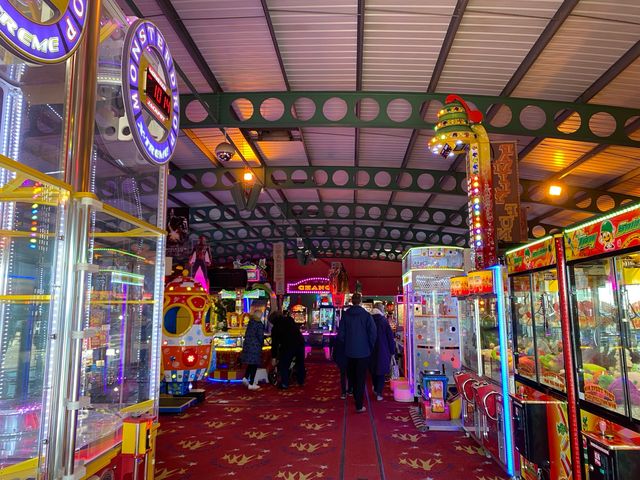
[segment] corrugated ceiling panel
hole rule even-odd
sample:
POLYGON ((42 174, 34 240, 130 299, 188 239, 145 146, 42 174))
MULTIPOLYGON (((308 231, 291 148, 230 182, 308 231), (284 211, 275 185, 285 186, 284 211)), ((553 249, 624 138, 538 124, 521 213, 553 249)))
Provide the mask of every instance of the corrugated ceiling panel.
POLYGON ((628 194, 636 196, 640 196, 640 176, 636 177, 611 188, 610 190, 616 192, 628 194))
POLYGON ((328 189, 324 189, 319 189, 318 191, 323 201, 333 203, 338 202, 353 203, 354 197, 354 190, 328 189))
POLYGON ((637 93, 638 81, 640 77, 640 59, 638 59, 620 74, 599 93, 593 97, 590 103, 618 106, 632 108, 640 108, 640 97, 637 93))
POLYGON ((594 144, 554 139, 546 139, 539 145, 532 150, 520 163, 519 171, 522 178, 538 180, 545 179, 551 174, 558 172, 589 151, 596 145, 594 144))
POLYGON ((397 192, 395 198, 394 205, 399 205, 397 204, 412 206, 423 206, 428 197, 428 193, 414 192, 397 192))
POLYGON ((633 168, 640 166, 640 149, 625 147, 609 147, 605 151, 586 162, 572 172, 566 179, 569 184, 595 188, 613 179, 623 175, 633 168))
POLYGON ((288 189, 284 192, 289 202, 319 202, 318 192, 314 189, 288 189))
POLYGON ((211 162, 184 132, 180 132, 175 154, 172 160, 173 163, 182 169, 203 168, 208 168, 213 166, 211 162))
POLYGON ((544 219, 544 222, 547 223, 564 227, 568 226, 572 224, 586 220, 594 216, 593 214, 589 213, 585 213, 567 210, 563 210, 563 211, 551 216, 544 219))
POLYGON ((403 157, 408 145, 412 130, 402 129, 360 129, 360 136, 358 156, 360 166, 385 167, 392 167, 396 168, 401 166, 403 157))
POLYGON ((377 190, 372 189, 368 190, 358 190, 358 201, 361 203, 366 203, 387 205, 389 203, 391 195, 390 191, 377 190))
POLYGON ((304 138, 312 165, 317 166, 326 166, 331 165, 346 166, 350 166, 354 165, 355 142, 355 129, 351 128, 340 128, 320 127, 318 128, 307 128, 303 129, 304 138))
POLYGON ((635 0, 619 0, 613 5, 609 0, 583 0, 577 6, 542 53, 514 92, 514 96, 570 101, 576 98, 585 90, 640 38, 640 4, 635 0))
POLYGON ((444 92, 491 95, 498 95, 512 76, 561 4, 561 0, 537 0, 533 2, 524 2, 520 0, 471 0, 466 9, 460 26, 454 41, 440 81, 436 91, 444 92))
POLYGON ((467 203, 467 197, 462 195, 438 194, 433 201, 429 205, 430 208, 440 208, 450 210, 454 209, 457 210, 467 203))
POLYGON ((328 6, 319 5, 315 2, 301 2, 297 0, 268 0, 267 3, 288 78, 293 90, 354 90, 356 85, 357 3, 353 0, 333 0, 328 6))
POLYGON ((401 5, 391 5, 387 0, 368 0, 365 5, 364 44, 363 59, 363 89, 375 91, 391 90, 396 91, 425 91, 432 73, 456 3, 456 0, 436 0, 428 2, 421 0, 404 0, 401 5))
POLYGON ((260 0, 238 0, 231 2, 224 0, 182 0, 173 4, 224 91, 244 91, 285 90, 285 85, 260 0))
POLYGON ((299 141, 264 141, 256 143, 260 149, 268 166, 307 166, 308 164, 306 155, 303 143, 299 141))

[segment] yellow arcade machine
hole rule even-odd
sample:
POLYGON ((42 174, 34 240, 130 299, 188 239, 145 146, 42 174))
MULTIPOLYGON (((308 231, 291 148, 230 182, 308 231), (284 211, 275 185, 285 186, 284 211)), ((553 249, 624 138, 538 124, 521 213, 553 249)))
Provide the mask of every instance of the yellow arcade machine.
POLYGON ((154 478, 153 453, 157 424, 165 231, 166 165, 175 150, 179 124, 178 89, 171 53, 160 31, 150 22, 127 18, 113 0, 81 0, 54 2, 20 2, 0 0, 3 17, 12 21, 0 22, 0 314, 0 474, 2 480, 73 478, 154 478), (17 41, 12 33, 13 25, 40 41, 27 45, 17 41))

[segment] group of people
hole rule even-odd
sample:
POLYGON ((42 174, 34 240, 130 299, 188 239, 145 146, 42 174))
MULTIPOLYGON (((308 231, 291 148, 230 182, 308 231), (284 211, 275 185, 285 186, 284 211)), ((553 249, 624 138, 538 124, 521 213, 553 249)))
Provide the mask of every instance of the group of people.
MULTIPOLYGON (((386 376, 391 370, 391 360, 395 353, 395 342, 393 333, 385 315, 382 303, 376 303, 370 313, 361 306, 362 298, 360 293, 354 293, 351 299, 352 306, 343 313, 339 324, 338 333, 332 344, 332 357, 340 371, 341 398, 345 399, 348 393, 353 395, 357 412, 365 412, 364 397, 367 370, 371 372, 373 388, 377 400, 384 400, 382 395, 386 376)), ((305 352, 305 341, 299 327, 290 315, 275 310, 269 316, 269 321, 272 325, 271 336, 272 366, 276 366, 280 380, 277 387, 287 389, 290 383, 292 361, 297 383, 303 386, 306 373, 304 364, 305 352)), ((261 319, 262 313, 259 309, 251 312, 251 319, 246 329, 241 360, 247 365, 243 381, 251 391, 261 388, 256 382, 256 372, 262 361, 262 352, 265 328, 261 319)))
POLYGON ((373 388, 377 400, 384 400, 382 395, 386 376, 390 371, 392 358, 395 354, 395 343, 394 336, 388 321, 384 314, 384 306, 380 303, 376 303, 370 313, 361 306, 362 297, 358 292, 351 297, 352 306, 343 313, 339 326, 338 333, 333 346, 333 358, 340 370, 341 398, 346 399, 346 395, 352 393, 355 401, 356 412, 360 413, 366 411, 364 404, 364 396, 367 370, 371 372, 373 388))
MULTIPOLYGON (((271 346, 272 366, 277 367, 280 380, 277 387, 285 390, 289 387, 292 363, 294 363, 295 379, 300 386, 304 384, 306 372, 304 364, 305 350, 305 343, 302 333, 292 317, 279 311, 274 311, 269 316, 268 321, 272 324, 271 335, 271 346)), ((242 382, 251 390, 256 390, 260 388, 256 381, 256 374, 259 367, 262 363, 262 351, 264 343, 265 326, 261 319, 263 312, 257 309, 251 313, 251 319, 248 324, 245 334, 241 359, 247 365, 242 382)))

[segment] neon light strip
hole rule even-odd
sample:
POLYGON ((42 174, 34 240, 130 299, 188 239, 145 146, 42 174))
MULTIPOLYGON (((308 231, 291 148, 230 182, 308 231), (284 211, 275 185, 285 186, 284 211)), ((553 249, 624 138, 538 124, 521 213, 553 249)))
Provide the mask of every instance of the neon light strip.
POLYGON ((516 248, 509 250, 505 253, 505 255, 509 255, 524 249, 529 248, 533 246, 544 242, 552 239, 553 237, 550 235, 543 237, 540 239, 516 248))
POLYGON ((640 209, 640 203, 636 203, 635 205, 622 209, 616 211, 606 215, 598 217, 594 219, 570 228, 565 229, 565 233, 569 233, 586 227, 592 225, 602 222, 606 220, 628 212, 633 210, 640 209))
POLYGON ((421 247, 413 247, 406 251, 401 258, 403 259, 413 251, 415 250, 432 249, 436 249, 457 250, 464 250, 464 248, 463 247, 451 246, 425 246, 421 247))
POLYGON ((503 425, 505 440, 505 454, 507 462, 507 472, 509 476, 514 476, 513 438, 509 391, 508 358, 506 322, 504 290, 502 271, 500 265, 496 265, 489 268, 493 271, 494 286, 497 303, 497 309, 499 332, 499 346, 501 370, 501 385, 503 405, 503 425))
POLYGON ((133 257, 141 260, 145 260, 145 257, 134 254, 123 250, 111 248, 94 248, 94 251, 102 251, 110 253, 116 253, 133 257))

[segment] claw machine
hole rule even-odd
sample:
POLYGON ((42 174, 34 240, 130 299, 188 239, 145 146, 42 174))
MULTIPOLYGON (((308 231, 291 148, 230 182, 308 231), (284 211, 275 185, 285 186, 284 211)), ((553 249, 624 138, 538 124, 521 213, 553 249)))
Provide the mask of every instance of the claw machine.
POLYGON ((1 0, 4 22, 0 22, 0 285, 0 478, 14 480, 66 478, 152 478, 159 380, 160 328, 164 266, 164 228, 167 164, 176 147, 179 119, 177 81, 170 51, 158 29, 149 22, 127 18, 114 1, 20 2, 1 0), (15 29, 34 40, 28 45, 14 37, 15 29))
POLYGON ((640 301, 640 204, 636 204, 567 229, 564 234, 564 244, 568 269, 572 329, 576 362, 582 448, 584 469, 589 479, 625 479, 636 478, 640 469, 640 322, 638 316, 640 301))
MULTIPOLYGON (((409 250, 403 257, 403 285, 406 310, 405 338, 405 372, 414 398, 423 394, 422 376, 429 373, 441 374, 446 379, 452 380, 454 371, 460 368, 457 305, 456 300, 450 296, 449 285, 450 278, 463 272, 464 260, 464 249, 456 247, 416 247, 409 250)), ((445 379, 443 390, 447 391, 445 379)))
POLYGON ((520 460, 520 476, 524 479, 574 479, 572 464, 579 464, 579 454, 577 450, 578 428, 574 406, 575 390, 572 383, 571 368, 572 362, 568 320, 563 318, 560 305, 558 273, 556 263, 556 238, 549 236, 506 252, 506 258, 511 292, 512 320, 513 324, 515 389, 512 398, 515 449, 520 460), (570 374, 567 379, 567 364, 570 374))
POLYGON ((506 272, 505 268, 498 265, 489 269, 469 272, 464 280, 455 277, 453 294, 459 301, 461 366, 454 376, 454 381, 462 396, 463 428, 473 438, 511 475, 515 475, 515 464, 513 452, 513 434, 509 396, 513 389, 513 370, 511 341, 508 321, 509 317, 506 272))

